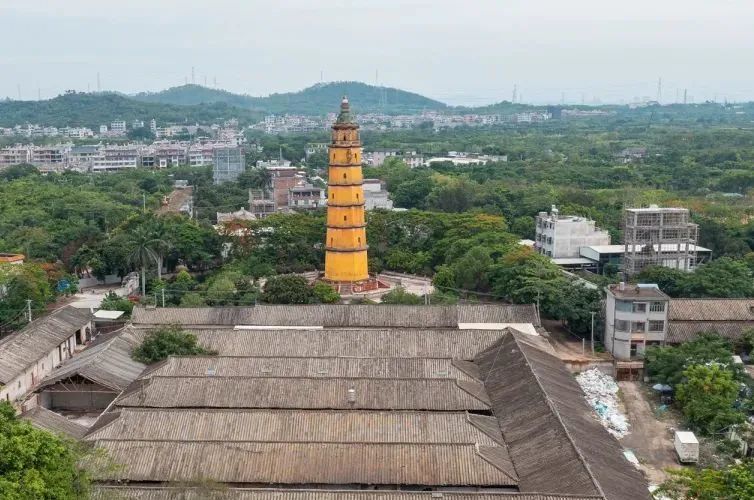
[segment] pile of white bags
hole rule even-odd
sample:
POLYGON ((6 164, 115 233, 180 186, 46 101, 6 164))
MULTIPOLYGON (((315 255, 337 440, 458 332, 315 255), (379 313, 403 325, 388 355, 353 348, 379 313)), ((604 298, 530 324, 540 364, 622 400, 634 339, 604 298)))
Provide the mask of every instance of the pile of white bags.
POLYGON ((581 387, 585 394, 588 402, 597 413, 602 423, 610 433, 619 438, 623 437, 628 431, 628 423, 626 417, 619 411, 618 390, 618 386, 612 377, 603 373, 599 370, 595 368, 583 372, 576 376, 577 381, 581 387))

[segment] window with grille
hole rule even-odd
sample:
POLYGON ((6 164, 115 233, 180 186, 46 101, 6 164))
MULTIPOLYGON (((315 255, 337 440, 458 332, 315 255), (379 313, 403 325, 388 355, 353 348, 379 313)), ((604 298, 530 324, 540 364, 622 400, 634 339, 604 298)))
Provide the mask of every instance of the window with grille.
POLYGON ((663 302, 652 302, 650 306, 650 312, 664 312, 665 310, 665 303, 663 302))
POLYGON ((664 331, 665 322, 661 320, 652 320, 654 321, 649 321, 649 331, 652 332, 660 332, 664 331))

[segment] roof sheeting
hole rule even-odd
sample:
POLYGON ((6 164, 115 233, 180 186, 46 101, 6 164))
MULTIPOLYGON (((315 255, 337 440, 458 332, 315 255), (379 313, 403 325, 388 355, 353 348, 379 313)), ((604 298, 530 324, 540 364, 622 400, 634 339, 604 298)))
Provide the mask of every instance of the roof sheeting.
POLYGON ((745 331, 754 329, 754 321, 670 321, 668 325, 666 340, 669 343, 683 343, 694 339, 704 332, 714 332, 731 340, 736 340, 740 338, 745 331))
MULTIPOLYGON (((459 382, 452 379, 364 379, 318 378, 192 377, 164 377, 160 376, 135 381, 129 390, 115 401, 118 407, 199 408, 277 408, 320 409, 376 409, 452 411, 457 410, 486 410, 487 405, 459 386, 459 382), (349 388, 355 391, 354 402, 349 402, 349 388)), ((465 384, 475 384, 466 380, 465 384)))
POLYGON ((489 419, 493 418, 459 412, 374 411, 310 411, 304 412, 292 410, 191 410, 122 408, 118 418, 111 423, 89 434, 86 440, 128 440, 258 442, 400 443, 407 444, 476 444, 495 447, 497 441, 481 430, 470 420, 478 417, 489 419))
MULTIPOLYGON (((268 357, 363 357, 386 358, 450 358, 472 360, 477 353, 486 348, 504 335, 503 331, 495 330, 413 329, 373 329, 291 330, 250 330, 211 329, 207 330, 191 330, 201 345, 224 355, 268 357)), ((136 335, 145 336, 148 330, 135 328, 136 335)))
POLYGON ((21 330, 5 338, 0 341, 0 383, 6 384, 22 374, 25 370, 57 348, 62 343, 75 334, 75 332, 88 324, 91 318, 91 313, 86 310, 81 310, 69 306, 57 310, 29 324, 21 330))
POLYGON ((479 355, 476 359, 510 454, 520 479, 519 487, 520 491, 538 491, 556 494, 603 495, 609 499, 649 499, 649 494, 643 477, 622 455, 620 445, 593 416, 577 383, 560 360, 529 343, 523 335, 512 333, 479 355))
MULTIPOLYGON (((345 490, 337 491, 315 490, 247 489, 225 488, 214 489, 188 486, 184 487, 116 486, 94 486, 92 500, 110 500, 114 498, 122 500, 289 500, 431 500, 436 492, 426 491, 368 490, 345 490)), ((594 500, 601 497, 551 495, 534 493, 501 493, 452 492, 442 491, 442 498, 446 500, 594 500)))
POLYGON ((142 372, 147 366, 132 359, 130 354, 132 347, 128 340, 117 336, 104 342, 91 346, 67 361, 50 373, 40 384, 40 389, 73 376, 78 375, 117 392, 125 390, 142 372))
POLYGON ((22 414, 22 418, 26 419, 34 426, 40 429, 67 437, 76 439, 80 439, 87 433, 87 428, 72 421, 63 416, 42 407, 38 406, 22 414))
POLYGON ((189 481, 207 478, 226 483, 310 484, 462 485, 493 486, 515 485, 515 480, 480 455, 476 445, 468 444, 411 444, 275 443, 128 441, 97 440, 97 444, 106 450, 108 456, 121 466, 117 471, 103 471, 103 479, 111 478, 132 481, 189 481))
POLYGON ((670 321, 742 321, 754 322, 754 298, 747 299, 671 299, 668 313, 670 321))
POLYGON ((203 376, 207 375, 222 376, 285 377, 331 377, 354 378, 413 378, 428 379, 435 378, 472 379, 467 374, 455 367, 450 358, 354 358, 332 357, 319 358, 309 357, 264 357, 210 356, 186 356, 182 357, 170 357, 166 361, 149 372, 149 376, 203 376))
POLYGON ((269 326, 377 327, 410 328, 426 328, 457 327, 459 323, 540 323, 534 305, 447 305, 425 306, 381 305, 260 305, 252 307, 178 308, 135 308, 132 316, 134 324, 141 325, 167 324, 172 323, 190 326, 227 326, 246 325, 269 326))

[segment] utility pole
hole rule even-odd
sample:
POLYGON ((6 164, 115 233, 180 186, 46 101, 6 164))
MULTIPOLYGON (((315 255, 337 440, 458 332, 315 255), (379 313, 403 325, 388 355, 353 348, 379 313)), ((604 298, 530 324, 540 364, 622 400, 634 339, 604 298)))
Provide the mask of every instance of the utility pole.
POLYGON ((163 288, 161 289, 162 307, 165 308, 165 289, 163 288))
POLYGON ((593 356, 595 352, 594 337, 594 320, 595 312, 591 312, 591 351, 593 356))
POLYGON ((32 302, 31 298, 26 300, 27 304, 27 315, 29 323, 31 323, 33 319, 32 316, 32 310, 31 306, 32 302))
POLYGON ((143 193, 143 211, 145 214, 146 210, 146 193, 143 193))

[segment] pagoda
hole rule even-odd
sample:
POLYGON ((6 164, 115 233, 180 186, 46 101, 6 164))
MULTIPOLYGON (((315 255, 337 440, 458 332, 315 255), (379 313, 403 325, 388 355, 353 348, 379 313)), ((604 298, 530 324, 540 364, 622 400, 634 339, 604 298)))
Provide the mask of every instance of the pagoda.
POLYGON ((361 159, 361 146, 357 124, 353 120, 348 99, 344 97, 341 103, 340 112, 332 128, 332 140, 329 150, 329 173, 328 186, 326 251, 324 280, 332 285, 341 293, 358 293, 379 287, 375 279, 370 279, 368 270, 365 208, 361 159))

